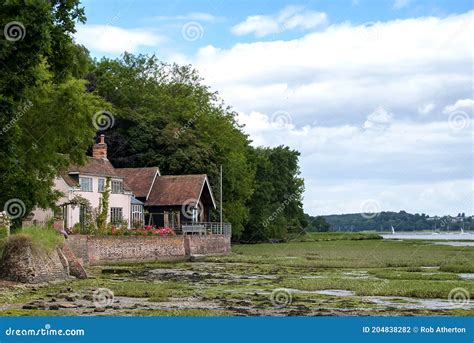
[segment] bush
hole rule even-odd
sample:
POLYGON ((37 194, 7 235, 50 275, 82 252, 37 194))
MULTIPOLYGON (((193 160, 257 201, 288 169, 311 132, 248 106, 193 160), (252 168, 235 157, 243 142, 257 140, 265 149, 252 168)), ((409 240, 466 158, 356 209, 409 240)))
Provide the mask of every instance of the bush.
POLYGON ((31 242, 32 248, 42 250, 49 252, 55 249, 60 246, 64 243, 64 239, 55 229, 36 226, 32 226, 27 228, 23 228, 18 232, 10 236, 7 241, 8 244, 18 241, 24 244, 28 241, 27 240, 31 242))
POLYGON ((0 240, 3 239, 5 239, 8 235, 8 228, 3 226, 0 226, 0 240))

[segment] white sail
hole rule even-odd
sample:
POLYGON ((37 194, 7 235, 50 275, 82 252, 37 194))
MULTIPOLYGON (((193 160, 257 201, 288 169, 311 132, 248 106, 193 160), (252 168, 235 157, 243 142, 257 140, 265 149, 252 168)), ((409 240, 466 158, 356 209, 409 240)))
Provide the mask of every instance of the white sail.
POLYGON ((393 226, 391 226, 392 234, 395 234, 395 230, 393 226))

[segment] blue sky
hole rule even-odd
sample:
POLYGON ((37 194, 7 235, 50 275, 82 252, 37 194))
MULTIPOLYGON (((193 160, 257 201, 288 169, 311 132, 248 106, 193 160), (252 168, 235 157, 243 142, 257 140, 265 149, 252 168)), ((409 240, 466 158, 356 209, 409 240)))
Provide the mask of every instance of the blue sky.
POLYGON ((474 14, 472 1, 362 0, 334 1, 145 1, 136 0, 116 1, 83 1, 88 19, 86 25, 77 27, 76 40, 86 46, 94 57, 118 57, 125 50, 135 53, 154 53, 163 60, 193 65, 209 85, 240 114, 238 118, 256 146, 284 144, 301 151, 301 170, 306 182, 304 209, 311 214, 347 213, 368 210, 403 210, 433 214, 474 213, 473 153, 473 50, 474 14))

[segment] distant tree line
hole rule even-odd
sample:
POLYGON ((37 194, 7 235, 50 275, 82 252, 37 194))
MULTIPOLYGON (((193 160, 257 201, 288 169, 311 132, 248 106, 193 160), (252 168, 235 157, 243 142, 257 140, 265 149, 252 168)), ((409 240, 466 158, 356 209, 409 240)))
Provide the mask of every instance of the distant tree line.
POLYGON ((474 222, 473 218, 460 212, 457 216, 451 216, 431 217, 425 214, 411 214, 404 211, 398 212, 381 212, 376 214, 364 215, 359 213, 351 214, 329 215, 315 217, 307 216, 309 231, 368 231, 391 231, 392 226, 397 231, 413 231, 426 230, 447 231, 474 230, 474 222))

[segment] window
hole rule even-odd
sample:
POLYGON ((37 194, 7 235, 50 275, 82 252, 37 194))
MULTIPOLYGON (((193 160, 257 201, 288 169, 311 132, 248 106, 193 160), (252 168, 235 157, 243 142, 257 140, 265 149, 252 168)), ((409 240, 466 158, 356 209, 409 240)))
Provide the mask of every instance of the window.
POLYGON ((136 204, 132 204, 131 207, 131 211, 132 227, 136 228, 140 228, 143 227, 144 223, 144 210, 143 205, 136 204))
POLYGON ((111 207, 110 218, 110 222, 114 224, 119 224, 121 223, 123 219, 122 214, 122 208, 116 207, 111 207))
POLYGON ((123 193, 123 184, 122 180, 112 180, 111 185, 111 192, 114 193, 123 193))
POLYGON ((99 178, 98 181, 98 192, 104 192, 105 186, 105 179, 103 178, 99 178))
POLYGON ((80 177, 79 180, 80 187, 82 191, 85 191, 92 192, 92 178, 84 177, 80 177))

